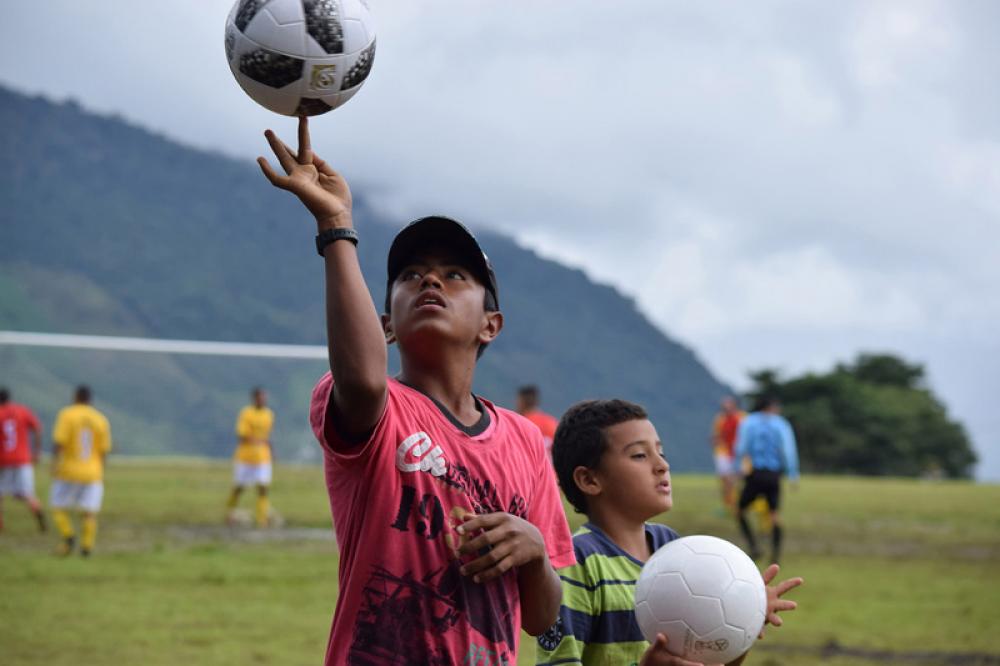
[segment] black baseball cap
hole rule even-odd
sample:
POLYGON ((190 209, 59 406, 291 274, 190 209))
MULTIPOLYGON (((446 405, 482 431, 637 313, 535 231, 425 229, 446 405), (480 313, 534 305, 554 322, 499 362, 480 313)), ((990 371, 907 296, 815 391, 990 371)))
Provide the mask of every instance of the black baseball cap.
POLYGON ((497 280, 491 263, 472 233, 466 226, 456 220, 445 216, 434 215, 416 219, 403 228, 394 239, 388 253, 387 268, 386 311, 388 311, 392 284, 415 253, 429 246, 438 245, 457 251, 459 257, 492 297, 495 308, 499 309, 497 280))

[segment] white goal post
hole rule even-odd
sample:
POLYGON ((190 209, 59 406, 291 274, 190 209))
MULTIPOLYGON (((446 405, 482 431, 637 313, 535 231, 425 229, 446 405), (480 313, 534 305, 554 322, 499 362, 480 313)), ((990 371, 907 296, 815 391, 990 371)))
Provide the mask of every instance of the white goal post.
POLYGON ((88 335, 80 335, 14 331, 0 331, 0 345, 54 347, 82 349, 206 355, 323 360, 327 359, 327 347, 320 345, 265 344, 259 343, 206 341, 88 335))

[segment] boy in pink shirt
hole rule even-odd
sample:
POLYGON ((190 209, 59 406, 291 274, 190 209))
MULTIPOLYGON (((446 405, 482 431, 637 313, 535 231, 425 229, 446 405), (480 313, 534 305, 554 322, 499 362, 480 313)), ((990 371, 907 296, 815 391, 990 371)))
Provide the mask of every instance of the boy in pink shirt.
POLYGON ((264 134, 286 175, 277 174, 263 158, 257 159, 269 182, 296 195, 314 216, 318 225, 317 248, 325 262, 327 327, 330 368, 314 389, 310 412, 311 425, 322 446, 331 511, 341 550, 339 589, 325 664, 344 664, 516 664, 520 628, 535 636, 545 631, 556 619, 561 599, 560 580, 554 569, 574 563, 573 549, 557 486, 539 431, 527 420, 471 393, 476 360, 503 327, 495 274, 473 235, 457 221, 442 217, 421 218, 400 231, 389 250, 385 314, 378 316, 359 268, 348 183, 311 151, 306 118, 300 118, 298 151, 294 152, 269 131, 264 134), (402 371, 397 378, 387 378, 387 343, 399 345, 402 371))

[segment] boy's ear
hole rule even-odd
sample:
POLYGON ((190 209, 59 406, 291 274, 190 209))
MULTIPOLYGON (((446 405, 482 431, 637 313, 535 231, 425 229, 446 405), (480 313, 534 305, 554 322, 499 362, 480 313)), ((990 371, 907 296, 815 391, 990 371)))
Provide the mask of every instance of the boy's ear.
POLYGON ((598 496, 602 490, 601 482, 593 469, 583 466, 577 466, 573 472, 573 480, 581 492, 590 497, 598 496))
POLYGON ((484 325, 479 335, 478 340, 479 344, 489 344, 498 336, 503 327, 503 316, 501 312, 497 311, 485 311, 484 325))
POLYGON ((382 314, 380 317, 387 346, 396 342, 396 338, 391 325, 391 315, 387 314, 382 314))

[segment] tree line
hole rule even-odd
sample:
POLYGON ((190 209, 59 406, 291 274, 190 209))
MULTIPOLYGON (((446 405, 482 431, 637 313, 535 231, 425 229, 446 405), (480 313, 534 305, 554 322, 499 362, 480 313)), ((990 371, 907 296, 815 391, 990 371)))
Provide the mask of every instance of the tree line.
POLYGON ((824 374, 809 373, 784 380, 774 369, 765 369, 749 374, 754 384, 747 396, 751 404, 764 395, 776 396, 782 403, 784 413, 794 427, 798 442, 801 467, 804 471, 817 473, 968 478, 977 459, 963 425, 950 418, 945 407, 926 384, 924 367, 889 354, 860 354, 852 364, 836 364, 833 370, 824 374))

